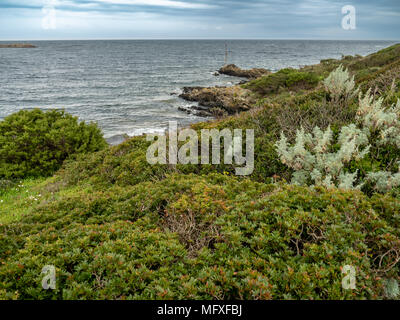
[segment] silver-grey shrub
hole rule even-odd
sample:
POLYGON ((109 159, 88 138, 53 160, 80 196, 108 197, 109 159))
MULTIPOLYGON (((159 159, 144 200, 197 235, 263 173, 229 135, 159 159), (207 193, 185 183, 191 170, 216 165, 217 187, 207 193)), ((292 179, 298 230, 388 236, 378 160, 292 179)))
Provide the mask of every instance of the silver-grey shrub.
POLYGON ((354 76, 351 77, 349 71, 340 65, 337 69, 330 73, 330 74, 323 82, 325 89, 331 96, 334 101, 339 101, 342 97, 347 100, 353 98, 357 96, 359 92, 358 87, 356 90, 356 85, 354 80, 354 76))
POLYGON ((295 141, 293 145, 289 143, 287 138, 282 132, 280 140, 275 143, 276 149, 282 163, 294 170, 291 183, 299 185, 307 185, 324 186, 329 188, 334 187, 345 189, 360 189, 366 181, 372 183, 378 192, 386 192, 400 185, 400 172, 394 174, 385 171, 371 172, 367 173, 363 181, 361 181, 357 171, 350 172, 349 167, 350 161, 363 159, 370 151, 372 145, 391 145, 396 148, 400 148, 400 99, 395 106, 388 108, 383 108, 383 98, 375 99, 369 90, 365 95, 360 94, 348 72, 342 66, 331 73, 324 83, 325 87, 329 93, 338 98, 341 94, 351 98, 355 94, 359 94, 356 122, 342 127, 337 139, 333 139, 333 132, 329 126, 325 131, 316 126, 311 133, 306 133, 302 128, 297 131, 295 141), (334 145, 340 146, 334 149, 334 145))

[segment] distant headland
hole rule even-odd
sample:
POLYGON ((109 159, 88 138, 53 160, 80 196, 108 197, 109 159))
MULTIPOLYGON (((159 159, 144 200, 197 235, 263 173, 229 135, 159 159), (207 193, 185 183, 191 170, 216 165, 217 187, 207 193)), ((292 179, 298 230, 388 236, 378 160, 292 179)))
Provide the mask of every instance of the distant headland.
POLYGON ((21 43, 15 43, 13 44, 0 44, 0 48, 35 48, 37 47, 31 44, 21 43))

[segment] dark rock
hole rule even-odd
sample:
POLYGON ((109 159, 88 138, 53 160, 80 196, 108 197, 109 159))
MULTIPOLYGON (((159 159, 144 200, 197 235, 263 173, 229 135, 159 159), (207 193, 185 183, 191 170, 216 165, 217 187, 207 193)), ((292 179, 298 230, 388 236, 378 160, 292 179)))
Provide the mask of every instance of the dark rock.
POLYGON ((230 87, 213 87, 209 88, 197 87, 187 87, 183 88, 183 92, 179 97, 188 101, 195 101, 199 103, 197 110, 199 111, 212 113, 212 109, 220 109, 226 111, 227 114, 234 114, 243 111, 249 110, 250 106, 255 103, 249 90, 241 88, 240 86, 234 86, 230 87))
POLYGON ((213 115, 213 114, 207 111, 200 111, 196 113, 196 116, 203 117, 212 117, 213 115))
POLYGON ((209 108, 197 106, 192 106, 188 108, 184 107, 178 107, 178 111, 179 110, 188 114, 191 114, 202 117, 209 117, 214 115, 211 113, 209 108))
POLYGON ((178 107, 178 110, 184 112, 188 114, 192 114, 191 110, 187 108, 182 107, 178 107))
POLYGON ((0 48, 35 48, 37 47, 31 44, 17 43, 13 44, 0 44, 0 48))
POLYGON ((209 109, 208 107, 200 106, 193 106, 190 108, 198 111, 208 111, 209 109))
POLYGON ((221 74, 223 74, 233 76, 246 78, 253 79, 258 78, 262 76, 267 75, 271 73, 269 70, 261 68, 255 68, 247 70, 242 69, 233 64, 229 64, 224 66, 217 71, 221 74))

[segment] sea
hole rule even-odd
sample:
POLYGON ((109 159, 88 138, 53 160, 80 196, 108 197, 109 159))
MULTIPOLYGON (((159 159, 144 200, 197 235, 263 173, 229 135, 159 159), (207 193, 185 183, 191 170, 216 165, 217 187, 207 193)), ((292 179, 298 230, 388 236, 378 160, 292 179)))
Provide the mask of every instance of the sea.
POLYGON ((87 122, 97 122, 107 140, 112 144, 120 143, 126 135, 131 136, 153 133, 163 132, 171 120, 177 121, 180 126, 208 119, 182 112, 179 107, 188 107, 194 104, 178 98, 184 86, 230 86, 238 83, 241 79, 223 75, 215 77, 215 72, 226 63, 233 63, 242 68, 265 68, 274 71, 288 67, 298 68, 305 65, 316 64, 322 59, 331 58, 339 58, 343 55, 367 55, 394 44, 394 41, 320 41, 298 40, 94 40, 90 41, 26 41, 33 44, 38 48, 0 48, 0 120, 9 115, 22 109, 63 109, 87 122))

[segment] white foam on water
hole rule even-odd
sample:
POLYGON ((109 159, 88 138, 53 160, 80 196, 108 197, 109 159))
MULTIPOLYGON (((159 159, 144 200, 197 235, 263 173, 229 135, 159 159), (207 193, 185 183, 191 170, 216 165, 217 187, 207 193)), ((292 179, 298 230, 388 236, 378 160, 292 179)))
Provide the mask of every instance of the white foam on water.
POLYGON ((146 134, 163 134, 168 129, 166 128, 139 128, 128 132, 128 135, 131 136, 140 136, 146 134))

